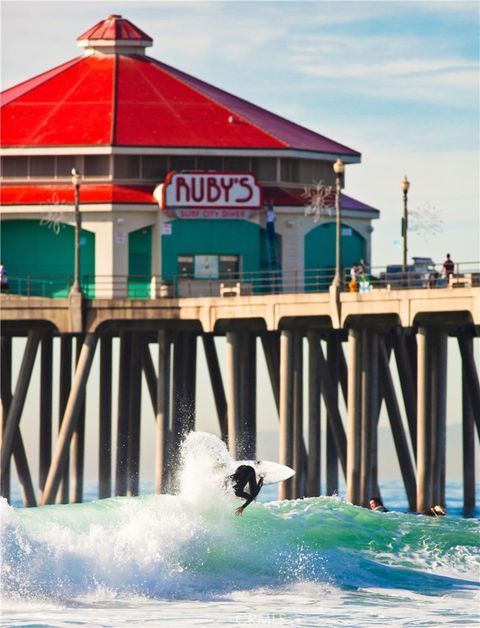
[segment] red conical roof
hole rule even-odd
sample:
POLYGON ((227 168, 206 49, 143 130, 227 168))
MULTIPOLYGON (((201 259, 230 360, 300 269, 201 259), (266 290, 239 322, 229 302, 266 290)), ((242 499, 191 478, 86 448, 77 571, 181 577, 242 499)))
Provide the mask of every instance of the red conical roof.
POLYGON ((118 41, 133 40, 153 43, 153 39, 129 21, 120 15, 112 14, 105 19, 99 22, 77 38, 77 42, 89 40, 103 40, 118 41))
POLYGON ((120 16, 110 16, 78 38, 96 51, 94 42, 110 42, 110 47, 121 46, 121 52, 116 54, 93 54, 73 60, 3 92, 1 96, 2 134, 1 143, 3 147, 108 146, 229 149, 306 151, 342 157, 350 161, 358 161, 360 156, 358 152, 162 63, 141 54, 125 54, 124 43, 135 41, 140 47, 152 39, 120 16))

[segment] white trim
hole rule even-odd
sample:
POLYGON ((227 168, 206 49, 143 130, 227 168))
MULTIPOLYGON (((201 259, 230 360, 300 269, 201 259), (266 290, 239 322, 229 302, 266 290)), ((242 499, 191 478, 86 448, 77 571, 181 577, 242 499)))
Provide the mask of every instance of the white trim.
POLYGON ((17 156, 54 155, 58 156, 67 155, 133 155, 199 156, 247 157, 252 158, 259 157, 294 158, 309 159, 319 161, 334 161, 340 157, 345 164, 361 163, 361 157, 346 155, 339 153, 328 153, 314 152, 291 149, 286 150, 250 149, 227 149, 205 148, 152 147, 140 146, 135 147, 109 146, 54 146, 52 147, 0 147, 0 156, 17 156))

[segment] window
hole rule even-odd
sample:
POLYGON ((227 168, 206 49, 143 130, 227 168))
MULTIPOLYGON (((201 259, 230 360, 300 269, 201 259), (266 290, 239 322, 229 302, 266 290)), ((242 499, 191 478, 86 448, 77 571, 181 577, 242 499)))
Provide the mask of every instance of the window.
POLYGON ((298 160, 290 159, 281 159, 281 181, 288 182, 300 182, 299 173, 299 164, 298 160))
POLYGON ((239 271, 239 256, 235 255, 220 255, 219 268, 220 277, 223 278, 237 279, 239 271))
POLYGON ((124 179, 140 179, 140 157, 136 155, 122 155, 114 157, 114 174, 115 178, 124 179))
POLYGON ((80 158, 73 156, 60 156, 56 158, 56 174, 57 178, 66 178, 71 177, 71 172, 74 167, 77 171, 81 173, 82 169, 80 162, 80 158))
POLYGON ((142 179, 158 181, 164 180, 169 170, 168 161, 168 156, 142 156, 142 179))
POLYGON ((193 256, 179 256, 177 259, 178 275, 183 278, 189 278, 193 277, 194 261, 193 256))
POLYGON ((210 170, 221 171, 223 168, 223 157, 207 156, 209 157, 197 157, 197 170, 210 170))
POLYGON ((2 177, 9 178, 28 178, 28 157, 2 157, 1 161, 2 171, 2 177))
POLYGON ((183 156, 170 157, 171 170, 194 170, 196 167, 195 161, 195 157, 183 156))
POLYGON ((52 156, 44 156, 40 157, 30 157, 30 177, 41 178, 54 178, 55 174, 55 158, 52 156))
POLYGON ((224 169, 227 171, 239 171, 241 172, 250 170, 250 159, 242 157, 224 157, 224 169))
POLYGON ((108 177, 110 174, 110 159, 108 155, 91 155, 84 157, 84 172, 80 174, 82 174, 86 177, 108 177))
POLYGON ((277 181, 277 160, 274 158, 253 158, 252 161, 252 170, 260 181, 277 181))

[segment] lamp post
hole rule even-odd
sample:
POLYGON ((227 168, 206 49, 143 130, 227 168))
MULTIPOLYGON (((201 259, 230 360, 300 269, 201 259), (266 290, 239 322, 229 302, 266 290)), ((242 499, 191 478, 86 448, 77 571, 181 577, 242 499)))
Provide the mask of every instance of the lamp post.
POLYGON ((79 281, 80 267, 80 243, 81 221, 81 215, 79 206, 80 188, 80 184, 81 176, 74 167, 71 172, 72 176, 72 184, 74 188, 75 218, 75 228, 74 245, 75 249, 74 254, 75 254, 74 261, 74 281, 71 289, 71 293, 81 293, 80 280, 79 281))
POLYGON ((342 286, 341 271, 341 191, 342 183, 341 179, 345 169, 344 163, 341 159, 337 159, 333 166, 334 171, 336 175, 336 194, 335 198, 336 216, 336 257, 335 274, 333 284, 338 291, 340 291, 342 286))
POLYGON ((405 275, 407 268, 407 241, 408 219, 408 192, 410 185, 406 175, 405 175, 404 179, 401 184, 401 187, 403 191, 404 208, 404 212, 402 220, 402 229, 401 227, 403 242, 403 255, 402 270, 405 275))

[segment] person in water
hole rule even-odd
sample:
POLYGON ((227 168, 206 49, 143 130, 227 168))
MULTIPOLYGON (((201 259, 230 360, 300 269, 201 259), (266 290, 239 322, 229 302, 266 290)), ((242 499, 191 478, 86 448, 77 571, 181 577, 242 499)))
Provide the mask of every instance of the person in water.
POLYGON ((234 474, 228 477, 232 482, 234 492, 237 497, 243 498, 246 500, 244 504, 236 509, 235 513, 237 516, 241 516, 246 507, 254 500, 260 491, 263 485, 263 478, 261 475, 257 483, 255 469, 249 465, 240 465, 236 470, 234 474), (248 494, 244 489, 248 484, 248 494))
POLYGON ((372 511, 381 512, 388 512, 388 511, 384 506, 382 501, 380 497, 376 496, 374 496, 369 499, 369 504, 370 508, 372 511))

